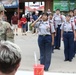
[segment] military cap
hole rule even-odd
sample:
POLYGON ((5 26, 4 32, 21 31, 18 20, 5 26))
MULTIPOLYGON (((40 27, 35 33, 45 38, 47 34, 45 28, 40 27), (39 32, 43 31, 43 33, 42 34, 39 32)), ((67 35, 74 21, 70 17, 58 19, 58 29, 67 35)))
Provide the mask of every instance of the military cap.
POLYGON ((5 9, 3 5, 4 4, 0 4, 0 12, 3 11, 5 11, 5 9))

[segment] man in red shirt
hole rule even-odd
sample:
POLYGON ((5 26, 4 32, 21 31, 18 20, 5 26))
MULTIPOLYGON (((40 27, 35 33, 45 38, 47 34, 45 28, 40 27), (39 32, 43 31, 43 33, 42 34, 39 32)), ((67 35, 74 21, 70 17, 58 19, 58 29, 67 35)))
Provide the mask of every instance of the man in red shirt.
POLYGON ((27 19, 26 19, 24 14, 23 13, 21 20, 20 19, 22 26, 22 35, 26 35, 26 31, 27 19))
POLYGON ((18 35, 18 25, 19 19, 17 13, 15 12, 13 17, 12 15, 11 21, 12 27, 14 31, 14 34, 18 35))

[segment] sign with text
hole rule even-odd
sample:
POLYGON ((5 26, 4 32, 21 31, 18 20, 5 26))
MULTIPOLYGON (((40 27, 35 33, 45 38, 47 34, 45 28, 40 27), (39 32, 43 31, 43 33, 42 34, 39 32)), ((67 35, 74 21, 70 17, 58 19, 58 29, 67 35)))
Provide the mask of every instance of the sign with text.
POLYGON ((60 9, 60 11, 68 11, 69 9, 69 5, 67 0, 54 0, 53 4, 53 8, 54 12, 56 9, 60 9))
POLYGON ((18 8, 19 4, 19 0, 1 0, 0 3, 2 3, 3 4, 5 8, 18 8))
POLYGON ((57 10, 55 9, 60 9, 60 11, 66 11, 73 10, 75 8, 76 2, 75 0, 54 0, 53 3, 53 11, 57 10))
POLYGON ((25 11, 34 11, 39 10, 40 11, 44 11, 44 2, 40 3, 42 2, 35 2, 37 3, 29 2, 25 2, 25 11))
POLYGON ((76 0, 70 0, 70 10, 73 10, 74 9, 76 4, 75 1, 76 0))

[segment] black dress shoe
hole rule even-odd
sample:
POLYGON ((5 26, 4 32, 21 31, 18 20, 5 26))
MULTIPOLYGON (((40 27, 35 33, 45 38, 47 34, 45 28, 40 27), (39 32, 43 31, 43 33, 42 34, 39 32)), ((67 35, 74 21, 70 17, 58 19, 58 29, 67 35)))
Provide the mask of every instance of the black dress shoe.
POLYGON ((64 61, 69 61, 69 59, 65 59, 64 61))
POLYGON ((54 47, 54 49, 57 49, 57 47, 54 47))
POLYGON ((57 49, 60 50, 60 48, 57 49))
POLYGON ((72 60, 69 60, 69 62, 72 62, 72 60))
POLYGON ((56 49, 60 50, 60 48, 58 47, 53 48, 56 49))
POLYGON ((75 58, 75 55, 72 57, 75 58))
POLYGON ((44 71, 48 71, 49 70, 44 68, 44 71))
POLYGON ((57 47, 58 50, 61 50, 59 49, 61 48, 57 47))

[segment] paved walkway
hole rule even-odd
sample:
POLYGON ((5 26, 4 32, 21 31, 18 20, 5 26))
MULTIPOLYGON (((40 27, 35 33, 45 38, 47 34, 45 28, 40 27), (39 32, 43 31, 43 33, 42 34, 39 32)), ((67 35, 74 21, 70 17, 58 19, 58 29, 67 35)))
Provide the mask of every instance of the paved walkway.
MULTIPOLYGON (((37 43, 37 35, 33 35, 30 33, 27 34, 27 36, 22 36, 20 32, 19 31, 19 36, 16 36, 15 39, 15 43, 19 45, 22 51, 22 60, 21 65, 19 69, 22 70, 29 71, 33 71, 33 65, 35 64, 34 57, 34 51, 35 51, 37 55, 37 59, 39 59, 39 49, 37 43)), ((61 44, 61 50, 55 50, 54 54, 52 54, 52 58, 51 65, 49 69, 49 72, 53 72, 66 73, 76 73, 76 57, 74 58, 72 62, 64 62, 64 56, 63 45, 63 41, 61 44)), ((38 63, 39 65, 39 60, 38 63)))
MULTIPOLYGON (((48 72, 44 72, 44 75, 76 75, 76 74, 72 73, 68 74, 70 73, 58 73, 48 72)), ((34 72, 30 71, 19 71, 15 74, 18 75, 34 75, 34 72)))

